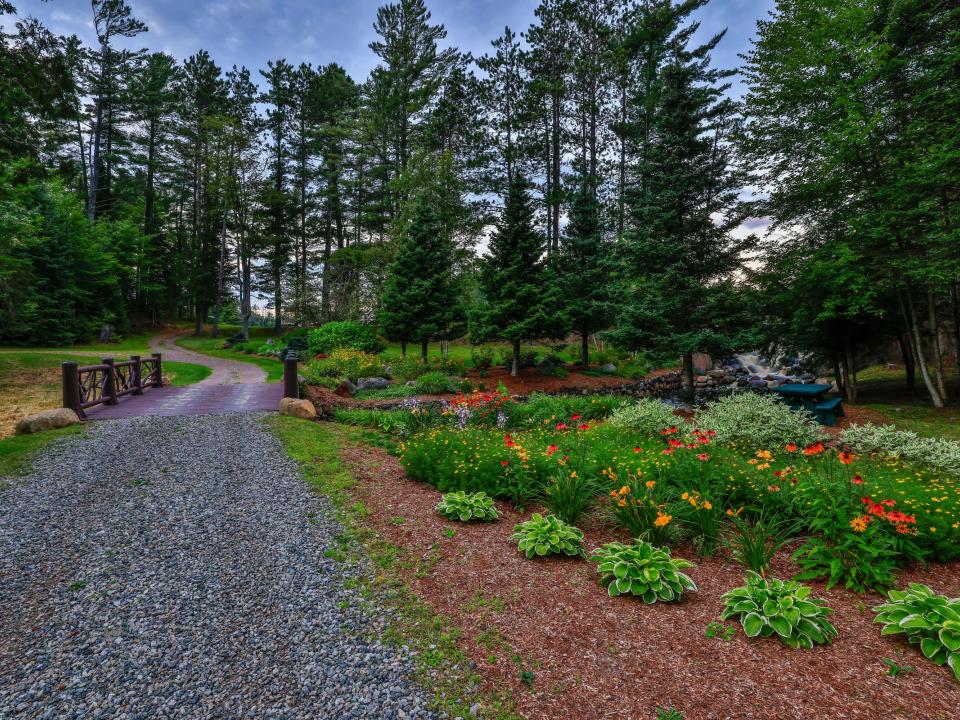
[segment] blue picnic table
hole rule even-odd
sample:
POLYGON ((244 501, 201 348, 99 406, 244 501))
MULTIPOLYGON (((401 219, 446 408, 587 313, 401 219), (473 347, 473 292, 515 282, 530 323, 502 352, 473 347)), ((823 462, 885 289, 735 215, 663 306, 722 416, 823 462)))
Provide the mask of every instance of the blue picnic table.
POLYGON ((775 388, 775 392, 781 395, 791 407, 805 409, 812 413, 820 424, 832 426, 836 424, 836 418, 844 416, 841 397, 824 400, 824 395, 831 389, 831 385, 816 384, 788 383, 775 388))

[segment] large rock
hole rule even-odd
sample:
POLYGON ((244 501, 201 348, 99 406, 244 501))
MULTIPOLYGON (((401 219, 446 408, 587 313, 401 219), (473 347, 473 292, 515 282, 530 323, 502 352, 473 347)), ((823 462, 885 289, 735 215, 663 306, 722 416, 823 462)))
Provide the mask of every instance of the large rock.
POLYGON ((310 420, 316 419, 317 415, 315 407, 308 399, 284 398, 281 399, 279 411, 281 415, 289 416, 301 419, 310 420))
POLYGON ((29 434, 45 430, 69 426, 80 422, 79 418, 73 409, 60 408, 43 411, 39 413, 27 416, 17 422, 15 434, 29 434))
POLYGON ((359 378, 356 387, 359 390, 379 390, 386 389, 389 383, 387 379, 382 377, 367 377, 365 378, 359 378))
POLYGON ((348 379, 343 379, 334 390, 335 394, 341 397, 354 397, 357 391, 357 387, 348 379))

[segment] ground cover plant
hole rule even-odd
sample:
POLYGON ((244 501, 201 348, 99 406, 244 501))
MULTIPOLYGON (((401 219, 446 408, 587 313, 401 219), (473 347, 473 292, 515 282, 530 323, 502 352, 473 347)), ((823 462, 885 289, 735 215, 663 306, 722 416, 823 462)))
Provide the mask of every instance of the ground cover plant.
POLYGON ((518 541, 517 549, 529 558, 558 554, 569 556, 580 556, 584 555, 583 542, 583 531, 564 522, 554 515, 542 515, 534 512, 529 519, 516 525, 511 539, 518 541))
POLYGON ((838 633, 828 618, 831 611, 821 600, 810 597, 811 588, 792 581, 785 581, 774 578, 764 578, 755 573, 748 573, 745 586, 731 590, 723 595, 725 607, 720 620, 735 618, 740 620, 745 633, 750 637, 769 637, 775 635, 785 644, 793 648, 811 648, 816 644, 829 643, 838 633))
POLYGON ((484 492, 468 493, 458 491, 451 493, 444 494, 436 507, 437 512, 449 519, 465 522, 473 520, 492 521, 499 519, 500 515, 492 499, 484 492))
POLYGON ((881 454, 897 459, 901 459, 960 475, 960 441, 942 438, 922 437, 913 431, 899 430, 893 426, 877 426, 867 423, 860 425, 853 425, 845 429, 840 436, 841 442, 856 452, 881 454))
POLYGON ((385 347, 378 337, 376 331, 372 326, 350 321, 330 322, 312 330, 308 334, 308 340, 309 350, 312 355, 327 354, 340 349, 347 349, 375 355, 383 351, 385 347))
POLYGON ((781 446, 786 443, 794 443, 805 446, 819 439, 821 432, 810 413, 794 410, 771 395, 743 392, 720 398, 707 406, 698 416, 697 422, 703 427, 714 430, 719 441, 727 443, 744 444, 759 448, 768 448, 781 446))
POLYGON ((906 590, 891 590, 887 595, 887 602, 874 608, 877 614, 874 621, 883 625, 882 635, 904 634, 911 644, 918 645, 924 656, 939 665, 947 665, 953 672, 957 680, 960 681, 960 598, 951 599, 933 592, 928 586, 912 582, 906 590))
POLYGON ((687 591, 696 591, 696 584, 681 570, 695 566, 691 562, 678 558, 672 558, 669 550, 658 548, 645 541, 639 540, 632 544, 615 542, 606 544, 594 550, 591 559, 597 566, 601 584, 605 586, 611 598, 626 593, 638 597, 648 604, 663 601, 677 600, 687 591))

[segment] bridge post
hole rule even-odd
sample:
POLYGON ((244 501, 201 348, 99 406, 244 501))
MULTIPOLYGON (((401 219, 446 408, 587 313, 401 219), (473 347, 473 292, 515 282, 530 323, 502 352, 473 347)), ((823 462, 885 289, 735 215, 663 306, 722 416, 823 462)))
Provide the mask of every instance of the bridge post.
POLYGON ((299 388, 297 368, 297 357, 295 352, 289 351, 284 359, 284 368, 283 379, 284 397, 298 399, 299 397, 299 388))
POLYGON ((81 407, 79 385, 78 363, 69 361, 62 362, 62 403, 64 408, 68 408, 74 410, 79 417, 83 418, 83 411, 81 407))
POLYGON ((132 367, 132 383, 134 387, 133 394, 136 395, 143 395, 141 358, 139 355, 131 355, 131 359, 134 363, 132 367))
POLYGON ((155 352, 150 355, 156 360, 156 377, 153 383, 153 387, 158 388, 163 386, 161 355, 159 352, 155 352))
POLYGON ((103 396, 107 398, 104 403, 107 405, 118 405, 118 400, 116 382, 116 378, 113 358, 103 358, 101 362, 107 366, 103 389, 103 396))

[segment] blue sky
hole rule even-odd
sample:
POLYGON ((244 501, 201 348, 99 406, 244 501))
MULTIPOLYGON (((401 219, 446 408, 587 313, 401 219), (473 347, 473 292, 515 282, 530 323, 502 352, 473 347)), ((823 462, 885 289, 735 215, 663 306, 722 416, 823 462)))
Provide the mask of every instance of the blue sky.
MULTIPOLYGON (((292 63, 309 62, 316 66, 335 61, 344 66, 357 81, 363 81, 377 60, 367 45, 375 37, 372 27, 378 6, 386 0, 128 0, 136 16, 148 23, 150 32, 129 42, 134 46, 166 51, 181 60, 203 47, 222 68, 243 64, 254 70, 265 67, 267 60, 283 57, 292 63)), ((491 42, 508 25, 519 33, 529 27, 538 0, 426 0, 435 22, 443 23, 448 32, 448 43, 479 56, 487 51, 491 42)), ((714 0, 699 13, 704 37, 725 27, 729 32, 714 56, 718 66, 735 67, 738 63, 737 54, 746 50, 759 18, 765 17, 774 4, 773 0, 714 0)), ((90 0, 13 0, 21 15, 32 14, 57 33, 78 35, 89 42, 93 40, 90 0)))

